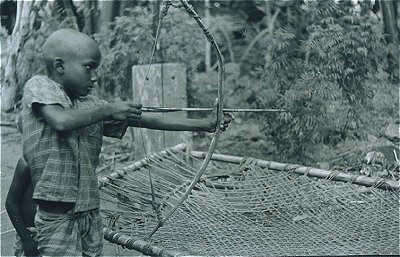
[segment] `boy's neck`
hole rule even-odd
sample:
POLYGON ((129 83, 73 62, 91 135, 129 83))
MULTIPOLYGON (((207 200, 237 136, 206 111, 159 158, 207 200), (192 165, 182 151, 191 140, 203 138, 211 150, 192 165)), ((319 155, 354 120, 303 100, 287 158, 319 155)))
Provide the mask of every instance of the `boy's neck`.
POLYGON ((67 94, 67 95, 72 101, 76 99, 77 98, 75 94, 72 93, 67 90, 66 89, 64 86, 63 79, 58 76, 56 76, 52 74, 48 74, 48 78, 49 78, 62 86, 64 90, 67 94))
POLYGON ((62 80, 62 79, 57 76, 54 75, 49 73, 47 76, 52 80, 61 85, 63 85, 62 80))

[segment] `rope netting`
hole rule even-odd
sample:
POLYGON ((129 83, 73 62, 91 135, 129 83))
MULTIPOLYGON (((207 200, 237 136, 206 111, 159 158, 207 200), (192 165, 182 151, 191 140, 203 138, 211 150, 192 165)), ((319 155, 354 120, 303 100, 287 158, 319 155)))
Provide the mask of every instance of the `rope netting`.
MULTIPOLYGON (((333 255, 366 254, 399 254, 399 191, 379 189, 375 186, 367 187, 354 184, 355 178, 346 183, 334 181, 335 173, 325 179, 310 177, 307 171, 302 176, 290 169, 286 171, 275 170, 269 165, 259 165, 258 161, 245 157, 240 164, 212 161, 200 181, 187 199, 165 223, 147 242, 169 250, 197 255, 333 255)), ((102 179, 102 211, 106 227, 137 240, 145 240, 162 217, 182 195, 197 171, 200 160, 182 151, 163 151, 131 166, 111 177, 102 179), (154 189, 152 194, 149 171, 154 189)))

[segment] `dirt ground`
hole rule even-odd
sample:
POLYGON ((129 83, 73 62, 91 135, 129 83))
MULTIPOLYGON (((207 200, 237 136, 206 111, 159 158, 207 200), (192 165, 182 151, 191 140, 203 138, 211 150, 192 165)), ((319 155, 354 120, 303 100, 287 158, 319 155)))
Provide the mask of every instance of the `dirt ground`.
MULTIPOLYGON (((15 126, 1 126, 1 168, 0 172, 1 176, 1 256, 13 256, 15 239, 16 233, 9 218, 5 209, 5 201, 8 190, 11 183, 15 167, 19 158, 22 154, 21 138, 15 126)), ((141 254, 138 252, 124 249, 108 242, 104 241, 104 246, 103 256, 137 256, 141 254)))

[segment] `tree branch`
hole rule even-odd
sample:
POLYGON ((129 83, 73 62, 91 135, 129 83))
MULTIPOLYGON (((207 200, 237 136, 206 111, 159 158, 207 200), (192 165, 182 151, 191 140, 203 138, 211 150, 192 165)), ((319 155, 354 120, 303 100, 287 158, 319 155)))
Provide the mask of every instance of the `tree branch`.
POLYGON ((240 62, 242 62, 247 59, 250 52, 254 46, 262 37, 268 33, 271 35, 274 29, 274 24, 277 18, 277 17, 281 10, 279 7, 275 12, 273 16, 271 18, 268 23, 268 27, 264 29, 254 38, 246 49, 240 60, 240 62))

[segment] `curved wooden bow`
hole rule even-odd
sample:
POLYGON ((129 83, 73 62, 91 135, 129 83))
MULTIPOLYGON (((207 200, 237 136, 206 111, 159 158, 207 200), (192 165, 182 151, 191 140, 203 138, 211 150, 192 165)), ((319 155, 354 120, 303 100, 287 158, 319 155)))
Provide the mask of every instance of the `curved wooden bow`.
POLYGON ((218 62, 218 100, 217 119, 216 128, 205 158, 203 161, 199 170, 182 197, 179 200, 165 216, 161 219, 156 227, 155 227, 147 238, 148 239, 169 219, 176 210, 187 198, 195 186, 199 181, 206 168, 208 165, 217 145, 217 142, 221 133, 220 126, 223 115, 223 93, 224 69, 224 62, 223 57, 219 48, 213 36, 208 29, 204 24, 201 19, 195 11, 193 7, 189 4, 187 0, 180 0, 181 5, 183 6, 188 14, 195 19, 196 23, 200 26, 207 39, 215 50, 217 56, 218 62))

